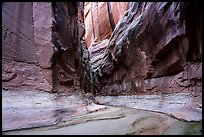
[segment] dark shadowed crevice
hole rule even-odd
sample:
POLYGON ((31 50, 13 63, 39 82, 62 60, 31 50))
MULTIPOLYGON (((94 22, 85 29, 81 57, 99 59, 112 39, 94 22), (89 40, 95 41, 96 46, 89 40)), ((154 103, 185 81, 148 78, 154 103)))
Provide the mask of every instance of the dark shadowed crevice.
POLYGON ((187 55, 187 61, 191 61, 200 62, 202 59, 202 50, 203 49, 199 48, 202 43, 202 41, 200 37, 202 33, 202 13, 200 5, 201 3, 194 2, 190 3, 189 2, 185 5, 185 9, 184 9, 186 13, 185 15, 186 23, 186 28, 190 28, 192 29, 187 29, 186 32, 189 38, 190 38, 189 45, 189 49, 187 55))
POLYGON ((111 27, 112 29, 112 31, 114 31, 115 25, 114 18, 113 20, 113 15, 111 11, 111 7, 110 2, 107 2, 108 13, 111 27))

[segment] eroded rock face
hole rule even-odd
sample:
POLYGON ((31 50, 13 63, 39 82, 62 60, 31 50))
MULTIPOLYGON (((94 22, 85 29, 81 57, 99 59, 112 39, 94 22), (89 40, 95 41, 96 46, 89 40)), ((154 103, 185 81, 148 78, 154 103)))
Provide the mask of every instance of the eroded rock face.
POLYGON ((85 114, 89 111, 94 111, 98 109, 92 106, 86 108, 87 104, 96 103, 103 103, 153 110, 171 114, 178 118, 190 120, 198 120, 202 119, 202 94, 201 90, 202 84, 202 17, 199 5, 195 3, 171 2, 135 2, 113 3, 109 2, 85 3, 85 8, 82 2, 70 2, 66 3, 58 2, 9 3, 5 2, 2 5, 2 50, 3 55, 2 64, 3 112, 3 130, 8 130, 49 125, 55 124, 62 118, 85 114), (79 95, 73 96, 43 92, 35 93, 39 90, 53 92, 63 92, 70 93, 74 92, 79 95), (115 97, 106 96, 104 99, 102 96, 93 97, 92 92, 98 95, 118 95, 115 101, 115 97), (180 96, 177 92, 191 92, 180 96), (132 98, 126 98, 128 95, 137 95, 132 98), (83 92, 91 92, 83 96, 83 92), (167 93, 176 93, 169 95, 163 95, 167 93), (156 100, 153 94, 161 94, 156 96, 156 100), (89 32, 85 34, 84 28, 89 32), (146 94, 152 94, 153 98, 146 94), (140 98, 142 103, 137 102, 140 98), (60 95, 56 99, 56 95, 60 95), (85 28, 84 20, 86 24, 85 28))
POLYGON ((85 2, 84 16, 85 18, 85 29, 87 33, 85 35, 85 39, 88 47, 93 46, 98 42, 110 38, 111 34, 115 27, 115 26, 119 20, 124 14, 128 5, 127 6, 127 2, 85 2))
POLYGON ((51 86, 45 78, 43 77, 42 70, 39 66, 38 56, 37 54, 38 52, 35 46, 34 37, 34 33, 32 23, 32 3, 15 3, 3 3, 2 8, 2 88, 10 88, 14 89, 23 88, 31 89, 36 88, 40 90, 44 89, 45 90, 51 90, 51 86))
POLYGON ((23 90, 41 90, 57 92, 72 92, 81 89, 89 90, 90 85, 89 79, 89 72, 88 61, 89 54, 85 44, 83 47, 82 42, 84 34, 83 9, 83 3, 79 2, 62 3, 54 2, 53 3, 49 2, 12 3, 8 3, 4 2, 2 6, 2 51, 3 55, 2 64, 2 86, 4 89, 23 90))
MULTIPOLYGON (((93 69, 95 84, 96 82, 95 91, 100 95, 120 95, 143 94, 162 93, 185 92, 201 92, 202 70, 201 72, 202 64, 202 37, 202 21, 201 8, 198 3, 168 2, 134 2, 128 3, 128 7, 125 15, 121 17, 110 37, 106 42, 102 40, 91 45, 95 48, 89 47, 91 63, 93 69)), ((92 35, 91 30, 87 34, 92 35)), ((84 16, 88 18, 88 15, 84 16)))

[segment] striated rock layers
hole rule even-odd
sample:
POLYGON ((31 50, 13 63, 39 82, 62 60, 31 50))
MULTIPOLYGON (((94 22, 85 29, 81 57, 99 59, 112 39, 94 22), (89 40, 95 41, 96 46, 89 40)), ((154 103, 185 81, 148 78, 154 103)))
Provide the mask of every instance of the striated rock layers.
POLYGON ((67 3, 59 2, 50 2, 42 3, 38 2, 22 3, 11 3, 3 2, 2 8, 2 88, 12 90, 42 90, 56 92, 71 92, 79 90, 83 90, 86 92, 94 92, 101 95, 130 95, 134 94, 167 93, 186 91, 194 92, 201 92, 202 83, 202 20, 201 9, 198 3, 182 2, 123 2, 119 3, 109 2, 71 2, 67 3))
MULTIPOLYGON (((108 11, 100 9, 106 3, 95 3, 100 8, 95 8, 93 2, 91 8, 90 4, 85 5, 85 22, 88 21, 86 28, 87 34, 85 34, 85 39, 88 39, 87 45, 89 46, 91 65, 93 75, 93 79, 95 84, 94 88, 97 95, 122 95, 145 94, 152 94, 185 92, 196 93, 201 92, 202 84, 202 17, 201 8, 198 3, 184 2, 128 2, 122 9, 127 9, 122 17, 120 13, 112 14, 113 19, 116 16, 120 16, 119 22, 115 21, 115 27, 112 33, 110 28, 111 20, 109 20, 108 11), (91 20, 91 16, 94 17, 90 12, 95 10, 98 10, 100 17, 96 17, 91 20), (102 25, 92 25, 97 24, 97 18, 102 25), (105 25, 108 23, 101 23, 107 20, 109 25, 105 25), (95 35, 94 39, 89 38, 95 35), (101 33, 104 35, 96 35, 101 33), (101 40, 98 36, 102 36, 101 40), (103 14, 100 12, 107 12, 103 14), (111 35, 109 39, 109 34, 111 35)), ((111 5, 111 9, 117 9, 117 6, 111 5)))
POLYGON ((161 112, 177 118, 190 121, 193 120, 202 120, 202 90, 202 16, 200 4, 191 2, 124 2, 120 3, 106 2, 42 2, 3 2, 2 7, 2 93, 3 97, 2 112, 3 131, 25 128, 29 128, 56 124, 65 118, 84 114, 106 108, 99 105, 93 105, 97 102, 100 103, 137 108, 161 112), (98 95, 95 99, 91 93, 98 95), (114 96, 101 96, 99 95, 116 95, 114 96))
POLYGON ((95 45, 99 42, 106 39, 110 38, 111 34, 115 27, 115 26, 119 20, 124 14, 128 5, 127 6, 127 2, 85 2, 84 5, 84 11, 85 25, 85 29, 87 33, 85 35, 85 39, 88 47, 91 47, 95 45))
POLYGON ((83 11, 83 3, 79 2, 75 3, 75 2, 66 3, 60 2, 45 2, 47 3, 35 2, 22 3, 20 2, 10 3, 4 2, 2 5, 2 88, 12 90, 43 90, 51 92, 72 92, 81 89, 89 90, 90 83, 89 68, 88 66, 89 54, 83 39, 84 32, 83 11))

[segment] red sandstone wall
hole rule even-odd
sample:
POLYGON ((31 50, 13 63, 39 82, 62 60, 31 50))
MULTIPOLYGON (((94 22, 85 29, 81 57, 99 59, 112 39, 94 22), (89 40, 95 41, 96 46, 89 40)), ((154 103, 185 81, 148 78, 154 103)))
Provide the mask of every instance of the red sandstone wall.
POLYGON ((43 90, 57 92, 72 92, 80 89, 84 89, 85 80, 88 74, 85 75, 86 67, 83 60, 89 59, 84 45, 82 47, 81 41, 84 34, 84 26, 83 21, 81 21, 77 18, 83 10, 83 3, 79 3, 71 2, 67 3, 59 2, 14 2, 10 3, 4 2, 2 5, 2 88, 6 89, 23 90, 43 90))
MULTIPOLYGON (((31 90, 35 89, 42 90, 46 90, 48 91, 52 89, 52 85, 44 76, 43 68, 39 66, 50 67, 47 60, 43 65, 41 56, 44 56, 41 53, 42 48, 38 48, 38 43, 39 39, 45 40, 41 37, 34 37, 35 33, 33 27, 33 3, 19 3, 21 2, 8 3, 4 2, 2 6, 2 82, 2 87, 6 89, 22 89, 31 90)), ((42 41, 40 45, 45 45, 42 41)), ((44 32, 43 36, 45 37, 46 33, 44 32)), ((49 44, 46 45, 49 47, 49 44)), ((49 4, 48 7, 49 9, 49 4)), ((49 19, 49 15, 48 16, 49 19)))
POLYGON ((111 32, 112 34, 112 29, 111 27, 107 4, 111 5, 110 6, 110 14, 112 15, 114 24, 116 25, 119 20, 124 14, 126 11, 127 5, 128 7, 127 2, 85 2, 85 8, 84 12, 85 22, 85 29, 87 33, 85 35, 85 39, 88 47, 92 46, 93 44, 108 38, 110 38, 111 32))
MULTIPOLYGON (((120 19, 109 39, 97 42, 95 46, 89 48, 92 70, 94 74, 93 78, 95 82, 95 92, 101 95, 116 95, 123 94, 121 95, 134 94, 152 94, 180 92, 201 92, 202 82, 202 19, 201 8, 199 4, 195 2, 190 3, 180 2, 133 2, 128 4, 129 5, 127 13, 123 16, 120 19)), ((89 28, 87 34, 92 34, 92 30, 89 28)), ((109 23, 108 18, 105 23, 109 23)), ((104 16, 103 20, 108 17, 104 16)))

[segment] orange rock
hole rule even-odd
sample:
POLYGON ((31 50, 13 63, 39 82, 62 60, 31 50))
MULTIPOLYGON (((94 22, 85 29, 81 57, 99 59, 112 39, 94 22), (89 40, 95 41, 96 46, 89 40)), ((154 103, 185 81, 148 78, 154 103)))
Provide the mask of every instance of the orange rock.
POLYGON ((126 2, 85 2, 85 8, 84 12, 85 18, 85 31, 86 29, 85 38, 88 47, 89 47, 93 45, 93 43, 98 42, 110 37, 111 33, 112 33, 111 18, 114 25, 116 25, 119 20, 124 14, 128 3, 126 2), (108 8, 108 4, 109 6, 109 11, 108 8))

